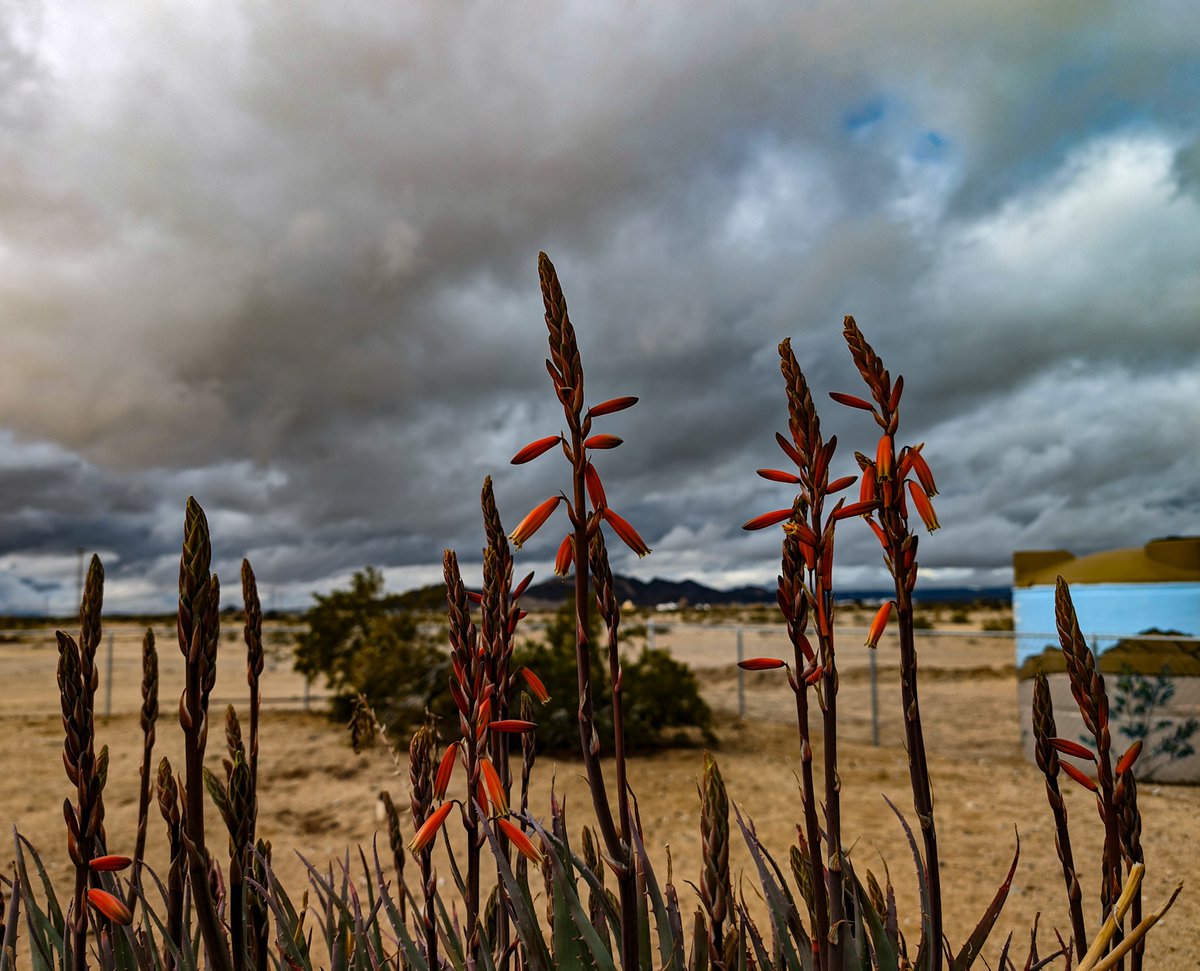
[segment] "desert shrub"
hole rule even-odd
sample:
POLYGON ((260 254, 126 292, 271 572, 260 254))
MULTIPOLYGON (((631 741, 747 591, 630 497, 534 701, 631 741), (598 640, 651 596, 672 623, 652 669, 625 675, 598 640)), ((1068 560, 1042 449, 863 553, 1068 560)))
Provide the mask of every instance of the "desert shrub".
POLYGON ((370 565, 352 576, 350 587, 315 597, 316 602, 303 617, 308 629, 297 637, 294 668, 311 680, 322 675, 334 693, 331 715, 342 720, 348 717, 355 697, 363 693, 383 724, 396 729, 417 723, 427 709, 442 712, 449 711, 446 673, 449 660, 431 637, 421 632, 414 612, 398 605, 399 597, 385 593, 382 574, 370 565))
POLYGON ((985 631, 1014 631, 1014 621, 1011 615, 1004 616, 988 618, 983 621, 982 628, 985 631))
MULTIPOLYGON (((623 663, 623 699, 627 750, 634 752, 678 743, 698 736, 710 745, 714 741, 711 710, 700 696, 698 683, 692 670, 663 650, 644 647, 636 657, 623 663)), ((550 695, 550 702, 538 711, 537 742, 540 750, 563 752, 578 751, 579 744, 577 678, 575 652, 576 625, 573 601, 566 601, 556 612, 540 641, 515 651, 513 666, 526 666, 537 672, 550 695)), ((612 750, 613 715, 604 638, 595 611, 589 615, 589 638, 592 645, 591 670, 596 727, 604 753, 612 750)))

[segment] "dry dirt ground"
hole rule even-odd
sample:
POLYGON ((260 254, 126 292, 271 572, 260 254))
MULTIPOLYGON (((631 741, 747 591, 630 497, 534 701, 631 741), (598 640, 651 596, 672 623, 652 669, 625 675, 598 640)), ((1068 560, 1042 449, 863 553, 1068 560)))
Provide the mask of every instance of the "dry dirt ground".
MULTIPOLYGON (((1007 870, 1019 832, 1022 855, 1011 894, 987 953, 992 957, 1010 930, 1021 956, 1035 914, 1042 913, 1042 950, 1048 952, 1052 926, 1066 927, 1063 886, 1040 774, 1020 757, 1012 640, 959 635, 921 638, 922 703, 936 802, 948 938, 957 946, 964 940, 1007 870)), ((266 695, 281 700, 265 715, 262 732, 260 833, 274 843, 276 865, 286 885, 299 888, 303 870, 296 853, 322 863, 386 832, 379 820, 377 793, 387 787, 403 807, 407 784, 381 749, 354 757, 340 728, 316 713, 293 710, 303 684, 279 660, 267 674, 266 695)), ((680 630, 658 632, 657 642, 694 664, 719 721, 718 759, 732 799, 753 818, 764 843, 784 859, 799 815, 791 695, 776 671, 746 678, 746 719, 737 719, 738 690, 731 631, 680 630)), ((901 738, 894 649, 885 642, 878 653, 881 745, 870 745, 869 682, 860 635, 843 637, 840 759, 845 835, 860 869, 880 872, 886 859, 909 930, 918 905, 911 855, 883 794, 911 815, 911 796, 901 738)), ((56 648, 44 641, 0 644, 0 825, 16 827, 40 848, 53 875, 65 881, 68 870, 60 807, 69 790, 61 767, 61 733, 53 671, 56 648)), ((1150 938, 1145 967, 1173 971, 1200 967, 1200 787, 1145 785, 1141 791, 1148 904, 1156 907, 1179 881, 1187 881, 1182 897, 1150 938)), ((686 748, 633 759, 630 775, 659 877, 665 877, 668 845, 682 902, 690 908, 699 871, 697 784, 702 752, 686 748)), ((99 737, 113 752, 107 796, 109 845, 118 853, 132 847, 140 751, 138 637, 129 634, 114 641, 112 717, 100 720, 99 737)), ((1075 786, 1067 794, 1089 925, 1097 926, 1098 822, 1091 797, 1075 786)), ((589 820, 587 795, 577 762, 546 759, 537 764, 532 807, 544 811, 552 777, 567 802, 572 833, 589 820)), ((178 762, 181 749, 173 714, 179 687, 178 652, 169 640, 162 645, 162 710, 157 751, 178 762)), ((238 643, 231 642, 214 697, 244 705, 244 671, 238 643)), ((745 656, 781 652, 779 634, 745 634, 745 656)), ((755 883, 745 847, 735 838, 732 864, 747 875, 742 887, 753 904, 755 883)), ((152 819, 148 862, 157 869, 163 864, 161 827, 152 819)), ((209 841, 219 851, 225 843, 219 835, 209 841)))

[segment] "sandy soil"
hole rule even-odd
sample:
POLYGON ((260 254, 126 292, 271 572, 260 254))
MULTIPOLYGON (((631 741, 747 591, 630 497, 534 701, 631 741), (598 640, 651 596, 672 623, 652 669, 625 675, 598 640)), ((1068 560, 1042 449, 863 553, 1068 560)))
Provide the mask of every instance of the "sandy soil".
MULTIPOLYGON (((1042 952, 1048 951, 1051 926, 1065 927, 1064 893, 1040 774, 1020 756, 1012 640, 963 636, 926 638, 922 650, 922 702, 936 796, 948 935, 956 945, 963 941, 1007 870, 1019 831, 1022 857, 1007 907, 1001 917, 989 954, 1011 930, 1021 956, 1035 913, 1043 913, 1042 952)), ((280 700, 263 719, 260 832, 274 843, 276 864, 286 884, 297 888, 304 873, 296 852, 322 863, 383 832, 377 804, 378 790, 388 788, 404 806, 407 784, 381 749, 355 758, 340 728, 315 713, 294 710, 304 685, 281 660, 270 673, 265 693, 280 700)), ((745 678, 746 720, 737 719, 738 691, 731 632, 690 629, 656 632, 656 641, 694 664, 719 718, 719 761, 733 800, 754 819, 765 844, 785 858, 799 811, 791 695, 772 671, 745 678)), ((896 884, 901 916, 917 913, 912 857, 883 793, 911 814, 911 797, 901 736, 894 650, 885 644, 878 655, 881 745, 870 745, 870 690, 864 650, 843 647, 841 776, 845 834, 860 868, 880 873, 885 859, 896 884)), ((0 791, 0 825, 16 826, 40 848, 52 874, 65 880, 68 870, 60 806, 69 789, 63 774, 52 642, 0 644, 0 769, 8 782, 0 791)), ((697 783, 702 757, 698 750, 678 750, 634 759, 630 770, 650 848, 662 877, 669 845, 682 902, 690 908, 695 896, 684 881, 699 878, 697 783)), ((140 637, 115 637, 112 717, 101 721, 98 735, 113 751, 107 802, 110 847, 119 853, 132 845, 141 741, 137 721, 140 637)), ((1178 882, 1200 872, 1200 787, 1148 786, 1141 791, 1149 903, 1157 905, 1178 882)), ((1195 969, 1200 951, 1200 900, 1190 884, 1172 911, 1151 935, 1146 967, 1158 969, 1195 969)), ((1089 923, 1097 925, 1098 825, 1090 796, 1076 787, 1068 795, 1089 923)), ((551 777, 566 799, 573 834, 590 816, 579 763, 542 759, 535 773, 534 809, 547 807, 551 777)), ((178 689, 177 650, 164 640, 162 708, 157 755, 180 758, 179 734, 171 715, 178 689)), ((232 642, 215 696, 244 703, 244 675, 238 645, 232 642)), ((780 651, 779 636, 747 633, 743 642, 746 656, 780 651)), ((735 839, 733 863, 746 872, 745 895, 753 898, 754 883, 747 853, 735 839)), ((152 819, 149 863, 162 866, 162 835, 152 819)))

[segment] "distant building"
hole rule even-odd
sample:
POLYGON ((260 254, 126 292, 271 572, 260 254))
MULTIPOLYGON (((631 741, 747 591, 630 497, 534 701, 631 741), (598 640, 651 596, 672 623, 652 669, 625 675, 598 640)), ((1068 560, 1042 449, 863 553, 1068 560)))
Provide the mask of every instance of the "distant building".
MULTIPOLYGON (((1031 635, 1056 631, 1054 604, 1056 578, 1061 575, 1068 584, 1083 634, 1135 635, 1151 628, 1200 635, 1200 536, 1152 540, 1143 547, 1104 551, 1079 558, 1064 550, 1015 552, 1013 559, 1014 578, 1013 595, 1014 625, 1018 633, 1017 664, 1040 652, 1045 645, 1031 635)), ((1100 653, 1114 645, 1117 639, 1100 637, 1093 645, 1091 635, 1088 642, 1100 653)))
MULTIPOLYGON (((1084 731, 1072 699, 1058 648, 1054 603, 1056 579, 1060 576, 1068 583, 1082 633, 1095 653, 1112 704, 1119 689, 1118 679, 1123 673, 1164 685, 1169 696, 1153 715, 1154 722, 1167 721, 1148 737, 1142 760, 1155 779, 1179 781, 1200 781, 1200 753, 1179 757, 1151 754, 1157 743, 1178 729, 1186 735, 1193 720, 1200 728, 1200 641, 1186 639, 1200 636, 1200 537, 1176 537, 1154 540, 1139 548, 1119 549, 1078 557, 1064 550, 1015 552, 1014 557, 1013 609, 1023 737, 1027 756, 1033 758, 1031 726, 1032 678, 1039 669, 1049 676, 1060 737, 1078 738, 1084 731), (1184 635, 1181 640, 1140 639, 1136 636, 1151 631, 1184 635)), ((1118 754, 1132 742, 1133 720, 1128 716, 1114 727, 1113 746, 1118 754)), ((1192 727, 1187 746, 1200 749, 1200 731, 1192 727)))

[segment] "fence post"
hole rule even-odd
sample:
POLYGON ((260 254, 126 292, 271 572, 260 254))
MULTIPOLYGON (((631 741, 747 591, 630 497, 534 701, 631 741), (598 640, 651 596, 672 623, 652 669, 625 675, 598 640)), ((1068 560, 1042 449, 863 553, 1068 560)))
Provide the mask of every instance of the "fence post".
POLYGON ((869 665, 870 703, 871 727, 871 742, 873 747, 879 747, 878 699, 877 686, 877 650, 872 648, 867 648, 869 665))
POLYGON ((656 645, 655 642, 655 625, 653 617, 649 617, 647 621, 646 629, 647 647, 650 650, 654 650, 656 645))
POLYGON ((303 709, 306 713, 310 711, 310 693, 312 680, 310 677, 306 677, 304 682, 303 703, 303 709))
POLYGON ((105 719, 110 718, 112 713, 112 691, 114 660, 114 633, 108 633, 107 650, 106 674, 105 697, 105 719))
POLYGON ((744 719, 746 714, 745 695, 745 671, 740 665, 744 658, 743 630, 739 625, 736 629, 736 652, 739 665, 737 669, 737 683, 738 713, 739 719, 744 719))

